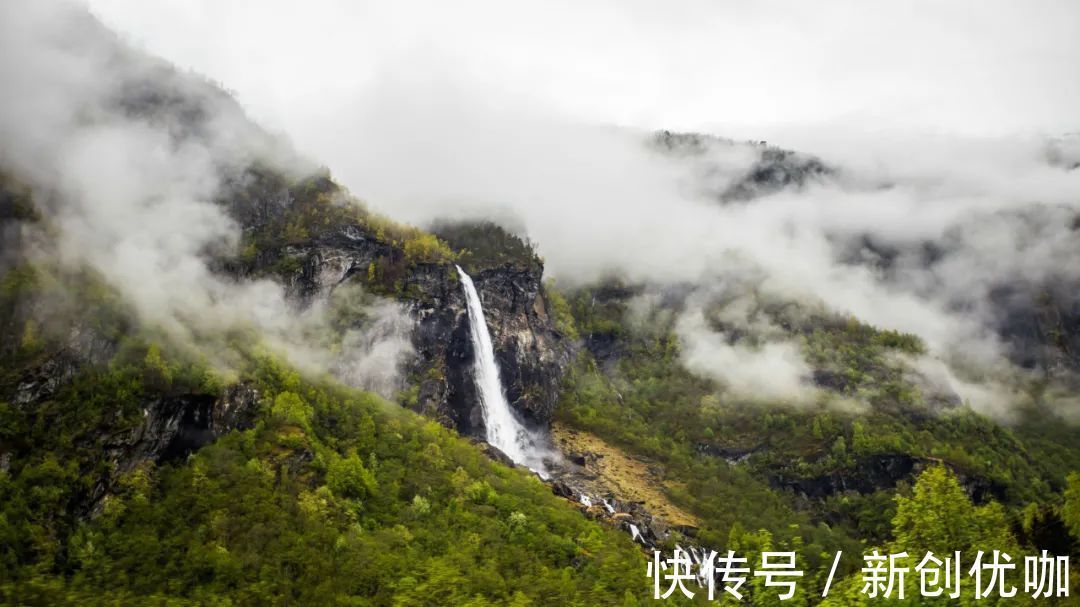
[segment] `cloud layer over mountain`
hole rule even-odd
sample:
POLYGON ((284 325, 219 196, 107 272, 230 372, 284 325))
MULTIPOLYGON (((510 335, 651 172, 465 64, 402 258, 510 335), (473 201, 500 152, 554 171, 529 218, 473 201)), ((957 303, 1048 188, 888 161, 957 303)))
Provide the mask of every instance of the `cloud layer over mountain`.
MULTIPOLYGON (((602 4, 565 14, 560 30, 548 15, 530 22, 489 4, 470 5, 450 16, 429 5, 383 35, 373 32, 403 16, 398 9, 351 8, 329 3, 293 11, 228 3, 169 8, 187 41, 149 25, 144 7, 105 1, 91 4, 113 22, 126 24, 180 63, 206 67, 332 170, 352 190, 392 216, 421 223, 449 216, 493 216, 528 233, 562 284, 584 283, 612 274, 657 285, 694 282, 706 291, 796 301, 921 336, 957 391, 986 377, 1007 378, 1013 373, 1002 334, 1012 311, 1051 285, 1080 284, 1080 251, 1075 234, 1080 178, 1075 138, 1051 142, 1036 129, 1065 128, 1080 97, 1080 84, 1060 77, 1078 55, 1075 6, 1058 3, 1039 15, 1005 4, 980 3, 978 10, 931 9, 944 20, 970 18, 961 38, 895 6, 881 16, 855 6, 811 12, 688 5, 686 15, 602 4), (660 151, 645 126, 728 125, 739 135, 759 124, 763 135, 782 133, 780 143, 817 155, 836 172, 747 201, 722 201, 720 194, 751 172, 764 147, 709 139, 698 151, 660 151), (823 33, 854 28, 852 40, 819 45, 823 33), (886 35, 890 23, 900 32, 926 34, 926 44, 912 48, 907 37, 886 35), (992 73, 970 48, 1003 53, 992 73), (639 43, 656 54, 619 55, 639 43), (539 34, 560 31, 542 53, 539 34), (818 24, 806 33, 789 38, 796 24, 818 24), (1039 24, 1039 37, 1012 23, 1039 24)), ((0 133, 8 151, 0 160, 57 187, 66 254, 87 260, 129 291, 147 317, 183 333, 196 323, 251 319, 276 339, 291 344, 295 324, 277 286, 269 283, 231 284, 210 273, 200 255, 235 241, 236 229, 210 202, 218 166, 270 150, 272 141, 244 124, 229 98, 214 99, 208 137, 178 145, 168 125, 126 119, 109 108, 111 90, 124 78, 107 51, 73 54, 71 25, 47 4, 12 7, 5 16, 3 78, 22 93, 5 107, 0 133)), ((680 322, 690 368, 730 370, 723 378, 747 391, 798 385, 804 370, 781 340, 765 348, 734 348, 703 325, 692 308, 680 322)), ((1013 399, 1005 387, 978 393, 1013 399)), ((1004 403, 975 402, 985 410, 998 410, 1004 403)))
MULTIPOLYGON (((323 322, 321 305, 300 311, 287 300, 282 286, 268 280, 238 281, 211 270, 210 257, 235 252, 241 230, 215 200, 222 175, 257 159, 298 174, 312 167, 248 120, 232 99, 197 76, 178 73, 168 64, 130 51, 78 6, 53 1, 6 3, 0 11, 0 82, 15 95, 6 96, 0 114, 0 165, 31 185, 48 221, 42 240, 54 245, 61 261, 74 269, 86 263, 133 303, 141 321, 162 328, 179 341, 207 348, 223 330, 254 327, 269 344, 306 369, 324 372, 334 363, 356 384, 380 388, 392 396, 396 360, 408 350, 408 329, 388 319, 404 313, 391 304, 380 308, 377 335, 358 330, 338 353, 332 354, 311 338, 323 322), (364 373, 372 356, 385 363, 376 375, 364 373)), ((208 352, 222 364, 229 365, 229 352, 218 349, 208 352)))

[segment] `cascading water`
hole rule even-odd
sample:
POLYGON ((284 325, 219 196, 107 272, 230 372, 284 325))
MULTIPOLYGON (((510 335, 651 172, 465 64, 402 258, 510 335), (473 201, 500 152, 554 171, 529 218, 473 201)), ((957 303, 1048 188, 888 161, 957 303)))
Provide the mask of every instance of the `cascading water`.
POLYGON ((456 265, 465 292, 474 356, 473 374, 481 406, 487 442, 504 453, 516 463, 526 466, 545 479, 548 475, 543 459, 543 450, 539 448, 537 438, 523 425, 509 405, 502 386, 491 340, 479 295, 470 276, 456 265))

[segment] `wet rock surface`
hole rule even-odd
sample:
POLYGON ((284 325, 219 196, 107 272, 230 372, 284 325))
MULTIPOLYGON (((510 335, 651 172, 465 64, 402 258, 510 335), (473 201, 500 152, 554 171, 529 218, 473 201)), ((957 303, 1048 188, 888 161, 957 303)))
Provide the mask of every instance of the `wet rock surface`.
MULTIPOLYGON (((478 271, 472 278, 482 301, 502 382, 510 405, 530 428, 545 427, 553 414, 563 373, 571 361, 572 345, 557 334, 547 313, 541 282, 542 268, 528 269, 506 266, 478 271)), ((431 414, 467 436, 484 436, 483 418, 472 375, 475 353, 470 339, 468 314, 460 283, 449 275, 445 265, 420 268, 411 280, 426 297, 411 302, 412 313, 418 324, 413 341, 419 358, 415 368, 428 370, 426 379, 420 384, 417 410, 431 414)))
POLYGON ((630 457, 592 435, 554 424, 552 430, 552 443, 560 457, 549 465, 552 475, 549 484, 553 493, 570 501, 587 517, 604 522, 623 530, 647 550, 669 539, 676 539, 688 545, 687 539, 696 536, 697 520, 668 499, 664 491, 661 476, 653 464, 630 457))
POLYGON ((700 587, 708 582, 708 575, 700 566, 718 552, 695 541, 698 531, 695 519, 661 497, 659 475, 649 471, 648 463, 637 461, 637 465, 623 461, 622 465, 630 467, 644 486, 652 486, 655 491, 640 499, 640 488, 627 487, 614 469, 620 466, 608 466, 604 459, 631 459, 594 437, 554 424, 553 429, 553 442, 562 456, 548 465, 554 476, 549 482, 552 492, 574 504, 586 517, 622 530, 650 556, 658 549, 666 559, 672 554, 664 548, 671 545, 686 552, 695 565, 695 583, 700 587))
POLYGON ((1080 285, 1061 282, 1037 287, 1018 285, 1003 285, 992 292, 992 302, 995 307, 998 331, 1009 346, 1010 357, 1020 367, 1040 372, 1047 377, 1067 380, 1069 388, 1080 388, 1080 299, 1076 294, 1080 285))
POLYGON ((925 468, 936 465, 944 465, 956 474, 963 488, 975 503, 985 503, 991 500, 1004 501, 1006 497, 1004 486, 986 477, 972 474, 941 459, 916 456, 904 453, 883 453, 862 457, 850 468, 823 475, 807 477, 783 473, 770 474, 767 478, 768 483, 775 488, 793 493, 797 500, 805 504, 819 503, 829 497, 841 494, 858 494, 863 495, 893 489, 902 482, 912 482, 925 468))
MULTIPOLYGON (((139 404, 141 418, 134 424, 121 420, 119 413, 111 425, 103 425, 98 432, 84 435, 78 439, 100 448, 103 463, 102 472, 77 509, 86 512, 96 512, 119 478, 146 463, 162 463, 184 457, 230 431, 252 427, 260 399, 258 392, 247 383, 238 383, 217 394, 188 394, 148 393, 139 404)), ((41 362, 25 370, 10 395, 12 404, 27 412, 44 407, 82 373, 105 364, 115 352, 116 344, 86 328, 74 330, 66 347, 44 357, 41 362)), ((0 445, 0 462, 10 462, 12 455, 0 445)))

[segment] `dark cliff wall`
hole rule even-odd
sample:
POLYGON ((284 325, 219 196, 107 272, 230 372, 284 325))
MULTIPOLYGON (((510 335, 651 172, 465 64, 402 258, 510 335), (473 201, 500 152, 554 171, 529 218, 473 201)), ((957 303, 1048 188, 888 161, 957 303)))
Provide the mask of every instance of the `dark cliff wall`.
MULTIPOLYGON (((547 314, 539 270, 505 267, 482 270, 473 277, 483 304, 503 385, 510 403, 531 426, 543 426, 548 424, 555 409, 560 381, 571 359, 571 346, 556 333, 547 314)), ((449 330, 449 341, 435 341, 434 356, 442 359, 446 373, 446 384, 433 383, 422 387, 422 395, 435 403, 444 392, 444 411, 452 417, 458 430, 467 434, 482 434, 482 419, 470 370, 475 356, 469 336, 468 317, 460 284, 453 284, 455 292, 444 311, 426 310, 423 316, 437 335, 445 335, 449 330)), ((421 321, 421 336, 426 321, 421 321)))
POLYGON ((471 375, 473 357, 465 300, 454 263, 467 267, 481 296, 508 400, 531 425, 546 425, 552 416, 562 375, 570 360, 573 346, 556 331, 548 314, 542 284, 543 266, 528 242, 489 222, 440 224, 436 230, 451 257, 433 260, 410 251, 409 242, 432 237, 417 231, 406 231, 368 213, 327 176, 315 176, 292 184, 273 171, 253 167, 229 180, 231 186, 222 196, 222 202, 242 227, 252 252, 245 257, 221 261, 224 270, 238 276, 272 276, 284 283, 300 308, 347 285, 359 285, 364 291, 403 302, 415 322, 412 341, 417 357, 406 371, 412 391, 404 400, 406 405, 468 435, 483 436, 482 419, 471 375))
MULTIPOLYGON (((473 359, 464 294, 452 259, 429 260, 410 256, 408 241, 419 235, 389 235, 381 223, 355 210, 338 186, 326 177, 316 177, 291 185, 272 172, 255 170, 236 180, 235 190, 222 198, 255 247, 253 256, 221 262, 224 270, 239 276, 272 275, 284 283, 299 307, 307 306, 347 285, 358 285, 365 291, 404 302, 415 324, 412 341, 417 356, 406 370, 412 391, 405 400, 406 405, 468 435, 483 436, 483 423, 471 375, 473 359), (281 235, 296 225, 309 226, 301 239, 281 235)), ((508 400, 531 425, 546 425, 552 417, 562 373, 569 363, 573 346, 554 329, 542 288, 543 266, 526 242, 490 223, 471 225, 441 225, 459 262, 467 267, 481 296, 508 400)))
MULTIPOLYGON (((405 303, 416 324, 412 342, 418 356, 407 371, 417 388, 415 401, 407 404, 468 435, 483 435, 482 419, 471 373, 474 355, 469 335, 469 322, 463 289, 452 264, 413 264, 404 272, 397 297, 405 303)), ((509 265, 483 269, 472 275, 483 304, 508 401, 531 425, 545 425, 551 420, 562 375, 571 358, 572 346, 556 332, 548 315, 542 287, 542 266, 518 267, 509 265)), ((300 257, 300 270, 286 280, 300 298, 307 301, 327 295, 334 289, 354 281, 370 289, 367 268, 383 259, 400 254, 354 231, 353 237, 289 248, 288 254, 300 257)))
MULTIPOLYGON (((411 340, 417 355, 404 371, 409 379, 402 403, 466 434, 482 436, 483 428, 471 372, 473 357, 464 296, 453 262, 410 259, 402 234, 383 235, 348 202, 325 200, 340 190, 326 175, 291 182, 273 171, 255 169, 221 192, 220 199, 244 233, 243 251, 232 257, 208 259, 212 269, 240 280, 269 277, 283 282, 298 311, 346 285, 359 284, 364 291, 400 301, 415 322, 411 340), (282 237, 280 227, 293 229, 282 237)), ((80 277, 58 274, 56 268, 35 269, 36 262, 21 251, 24 228, 41 233, 49 220, 38 217, 29 198, 13 190, 12 183, 0 178, 0 231, 15 236, 0 243, 0 414, 7 405, 38 424, 54 424, 78 399, 78 385, 107 381, 121 358, 143 368, 146 350, 135 315, 91 270, 80 277)), ((138 383, 138 395, 121 406, 120 399, 94 412, 94 431, 76 434, 76 448, 95 455, 99 464, 76 511, 94 512, 119 478, 146 462, 162 462, 186 456, 227 432, 251 426, 260 407, 261 396, 246 382, 223 386, 147 382, 141 371, 124 380, 138 383)), ((558 335, 548 317, 541 283, 543 267, 538 263, 470 266, 483 300, 509 400, 531 424, 545 424, 550 420, 563 370, 569 359, 570 345, 558 335)), ((0 444, 0 468, 21 458, 33 444, 0 444)), ((432 237, 412 228, 407 238, 432 237)))

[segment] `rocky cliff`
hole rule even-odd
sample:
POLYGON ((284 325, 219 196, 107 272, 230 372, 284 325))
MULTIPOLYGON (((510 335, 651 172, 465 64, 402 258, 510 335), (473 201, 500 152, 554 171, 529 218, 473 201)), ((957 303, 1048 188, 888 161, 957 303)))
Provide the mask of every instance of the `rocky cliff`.
MULTIPOLYGON (((468 435, 483 436, 484 431, 471 374, 472 358, 464 296, 453 263, 467 266, 482 297, 508 399, 531 425, 550 422, 562 373, 571 356, 571 344, 556 331, 548 314, 542 283, 543 266, 531 251, 527 258, 499 259, 492 250, 485 257, 451 248, 428 233, 370 215, 325 174, 297 180, 256 164, 241 170, 226 169, 218 199, 239 226, 243 235, 239 254, 208 253, 211 269, 240 281, 266 277, 282 283, 297 313, 331 296, 338 289, 357 286, 367 295, 399 302, 412 320, 411 340, 416 356, 403 364, 400 402, 468 435), (416 243, 431 244, 444 253, 434 257, 413 248, 416 243)), ((119 370, 118 357, 132 360, 125 338, 144 330, 128 308, 95 279, 56 274, 67 270, 36 271, 40 259, 27 254, 24 233, 46 234, 48 218, 40 218, 28 193, 11 178, 0 179, 0 228, 6 236, 0 251, 0 278, 4 279, 0 314, 0 408, 11 405, 24 415, 48 425, 67 413, 61 403, 77 399, 79 381, 119 370), (33 310, 51 308, 47 327, 33 310)), ((76 436, 80 449, 99 454, 101 467, 78 510, 95 510, 116 480, 146 462, 163 462, 186 456, 226 432, 251 426, 261 403, 259 393, 243 382, 222 387, 156 382, 142 371, 127 379, 141 384, 128 405, 104 403, 94 432, 76 436)), ((0 444, 0 466, 32 446, 0 444)), ((139 367, 149 355, 139 352, 133 358, 139 367)), ((140 112, 164 111, 168 108, 148 109, 144 100, 140 112)))
MULTIPOLYGON (((400 247, 380 241, 358 224, 344 224, 305 243, 288 245, 275 253, 268 253, 253 272, 286 267, 280 278, 290 287, 300 305, 309 305, 318 298, 327 296, 335 289, 353 285, 403 301, 415 323, 412 340, 417 356, 406 368, 416 394, 406 404, 468 435, 483 436, 483 423, 471 375, 473 355, 464 296, 453 263, 410 262, 400 247)), ((505 263, 500 265, 474 264, 470 271, 482 299, 508 400, 531 425, 547 425, 554 410, 561 376, 571 357, 572 344, 560 335, 549 316, 542 283, 543 266, 537 262, 526 264, 505 263)))
MULTIPOLYGON (((548 314, 539 272, 535 269, 523 269, 506 266, 484 270, 473 276, 482 300, 489 324, 501 377, 509 402, 531 425, 547 425, 554 411, 562 373, 570 361, 570 347, 554 329, 548 314)), ((457 291, 446 309, 442 320, 435 321, 438 311, 428 310, 424 316, 436 322, 448 322, 453 327, 450 341, 434 341, 437 351, 440 344, 447 344, 444 358, 447 371, 447 409, 452 412, 459 431, 472 434, 482 434, 482 421, 470 371, 474 354, 468 335, 468 317, 464 309, 464 297, 457 291)))

